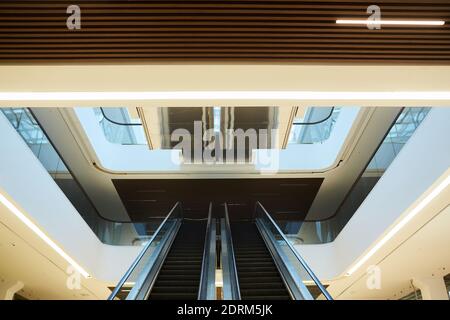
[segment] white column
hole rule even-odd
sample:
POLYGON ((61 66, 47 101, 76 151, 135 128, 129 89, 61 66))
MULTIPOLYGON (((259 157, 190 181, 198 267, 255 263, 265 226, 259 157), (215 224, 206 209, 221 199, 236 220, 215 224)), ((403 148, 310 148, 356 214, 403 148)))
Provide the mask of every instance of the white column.
POLYGON ((0 300, 13 300, 14 296, 14 294, 23 288, 24 286, 23 282, 19 281, 10 281, 2 279, 0 281, 0 300))
POLYGON ((413 284, 421 290, 422 298, 424 300, 449 300, 449 295, 447 291, 444 279, 440 276, 434 276, 436 277, 417 278, 413 278, 413 284))

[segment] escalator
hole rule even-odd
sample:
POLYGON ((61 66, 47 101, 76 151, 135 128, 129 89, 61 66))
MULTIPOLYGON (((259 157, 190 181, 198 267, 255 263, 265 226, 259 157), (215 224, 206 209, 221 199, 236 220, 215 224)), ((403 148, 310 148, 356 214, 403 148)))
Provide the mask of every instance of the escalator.
POLYGON ((109 300, 214 300, 218 299, 229 300, 291 300, 332 299, 328 292, 262 205, 258 201, 255 211, 255 217, 253 221, 236 222, 230 223, 227 203, 223 204, 224 214, 220 221, 220 232, 216 233, 216 218, 212 218, 212 202, 209 207, 208 219, 185 217, 180 203, 176 204, 162 222, 136 259, 111 293, 109 300), (217 268, 222 270, 222 287, 217 287, 216 276, 217 268))
POLYGON ((277 300, 291 300, 289 292, 286 288, 272 257, 263 240, 254 222, 237 222, 231 224, 231 229, 238 277, 241 297, 244 300, 262 299, 277 300))
POLYGON ((328 292, 284 234, 260 202, 256 202, 254 219, 250 221, 236 221, 230 223, 228 205, 224 203, 224 216, 221 220, 221 257, 223 273, 223 299, 228 300, 311 300, 318 298, 332 300, 328 292), (313 296, 313 292, 318 293, 313 296))
POLYGON ((174 299, 191 300, 196 300, 198 296, 202 266, 206 227, 206 221, 195 221, 183 220, 173 243, 161 268, 148 298, 148 300, 170 300, 174 299))
POLYGON ((212 204, 210 204, 207 218, 192 218, 192 212, 187 211, 189 217, 185 217, 181 204, 177 203, 163 220, 160 225, 134 262, 111 293, 109 300, 194 300, 198 299, 205 300, 215 300, 216 235, 215 220, 212 216, 212 204))

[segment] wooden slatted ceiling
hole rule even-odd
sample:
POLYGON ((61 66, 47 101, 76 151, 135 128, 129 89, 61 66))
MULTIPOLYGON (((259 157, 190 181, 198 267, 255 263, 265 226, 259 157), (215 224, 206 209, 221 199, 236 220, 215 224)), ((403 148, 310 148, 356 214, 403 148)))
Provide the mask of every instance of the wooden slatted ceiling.
POLYGON ((366 9, 373 1, 358 1, 232 0, 115 1, 95 0, 62 1, 56 0, 36 1, 30 0, 16 1, 0 0, 0 63, 71 62, 135 62, 158 63, 165 61, 184 62, 270 62, 397 63, 439 63, 448 64, 450 60, 450 0, 380 0, 375 3, 381 7, 382 19, 446 20, 445 26, 400 27, 385 26, 380 30, 369 30, 364 26, 347 26, 334 24, 337 18, 367 19, 366 9), (74 3, 81 7, 82 30, 68 30, 66 26, 66 8, 74 3))

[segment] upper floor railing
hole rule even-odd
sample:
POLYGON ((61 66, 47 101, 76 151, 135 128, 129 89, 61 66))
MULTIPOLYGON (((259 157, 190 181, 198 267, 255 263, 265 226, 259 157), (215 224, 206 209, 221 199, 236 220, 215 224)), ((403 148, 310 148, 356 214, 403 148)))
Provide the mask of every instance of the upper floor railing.
POLYGON ((330 136, 333 130, 341 109, 337 107, 321 107, 319 108, 311 107, 306 110, 305 114, 300 117, 295 117, 293 120, 288 141, 288 144, 316 144, 325 142, 330 136))
POLYGON ((96 115, 100 126, 107 141, 111 143, 125 145, 146 145, 147 142, 143 125, 140 119, 132 119, 127 108, 113 107, 104 108, 100 107, 98 108, 94 108, 94 112, 96 115))
MULTIPOLYGON (((430 108, 418 107, 411 107, 407 108, 403 108, 392 125, 390 129, 351 188, 333 216, 323 220, 315 220, 293 219, 285 220, 277 218, 277 212, 271 212, 274 218, 291 242, 301 244, 315 244, 332 242, 337 236, 358 209, 364 200, 390 165, 401 151, 403 147, 411 137, 429 112, 430 108)), ((295 212, 290 215, 294 216, 295 212)))
POLYGON ((115 245, 131 245, 138 246, 145 245, 156 229, 161 223, 164 217, 153 217, 144 222, 120 221, 111 220, 102 216, 97 210, 95 206, 54 146, 30 110, 26 108, 1 108, 2 112, 33 153, 66 196, 81 216, 101 241, 106 244, 115 245))

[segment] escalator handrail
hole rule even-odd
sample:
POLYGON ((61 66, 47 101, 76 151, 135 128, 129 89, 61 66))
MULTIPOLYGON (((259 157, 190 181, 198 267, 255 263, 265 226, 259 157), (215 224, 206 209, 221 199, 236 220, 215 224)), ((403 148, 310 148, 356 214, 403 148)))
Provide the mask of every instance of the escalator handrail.
POLYGON ((315 283, 322 293, 327 300, 333 300, 331 296, 311 269, 306 262, 301 256, 284 234, 261 203, 257 200, 256 206, 259 206, 263 211, 263 212, 269 220, 273 226, 281 236, 288 246, 297 259, 315 283))
POLYGON ((154 233, 151 238, 142 250, 133 263, 121 279, 117 285, 108 298, 108 300, 113 300, 119 292, 126 281, 131 274, 140 262, 143 257, 149 248, 158 235, 160 231, 164 225, 171 216, 181 204, 180 202, 177 202, 172 208, 154 233))
POLYGON ((231 266, 232 271, 234 280, 234 282, 236 286, 234 294, 236 295, 236 299, 233 300, 241 300, 241 296, 240 292, 238 275, 235 258, 234 247, 233 242, 229 217, 227 203, 224 203, 225 213, 225 224, 227 233, 227 237, 229 241, 229 248, 230 252, 229 257, 230 255, 230 261, 232 261, 231 266))
POLYGON ((201 272, 200 283, 199 287, 198 300, 215 300, 215 293, 213 289, 212 292, 208 291, 208 284, 211 280, 215 285, 215 268, 216 260, 215 243, 216 239, 215 228, 214 229, 214 234, 211 234, 212 229, 212 202, 209 205, 208 219, 206 229, 204 248, 202 262, 201 272), (208 278, 211 271, 211 267, 214 270, 213 279, 208 278), (211 248, 214 252, 214 257, 210 256, 211 248), (208 293, 214 295, 214 296, 209 296, 208 293), (215 246, 212 249, 211 246, 215 246))

